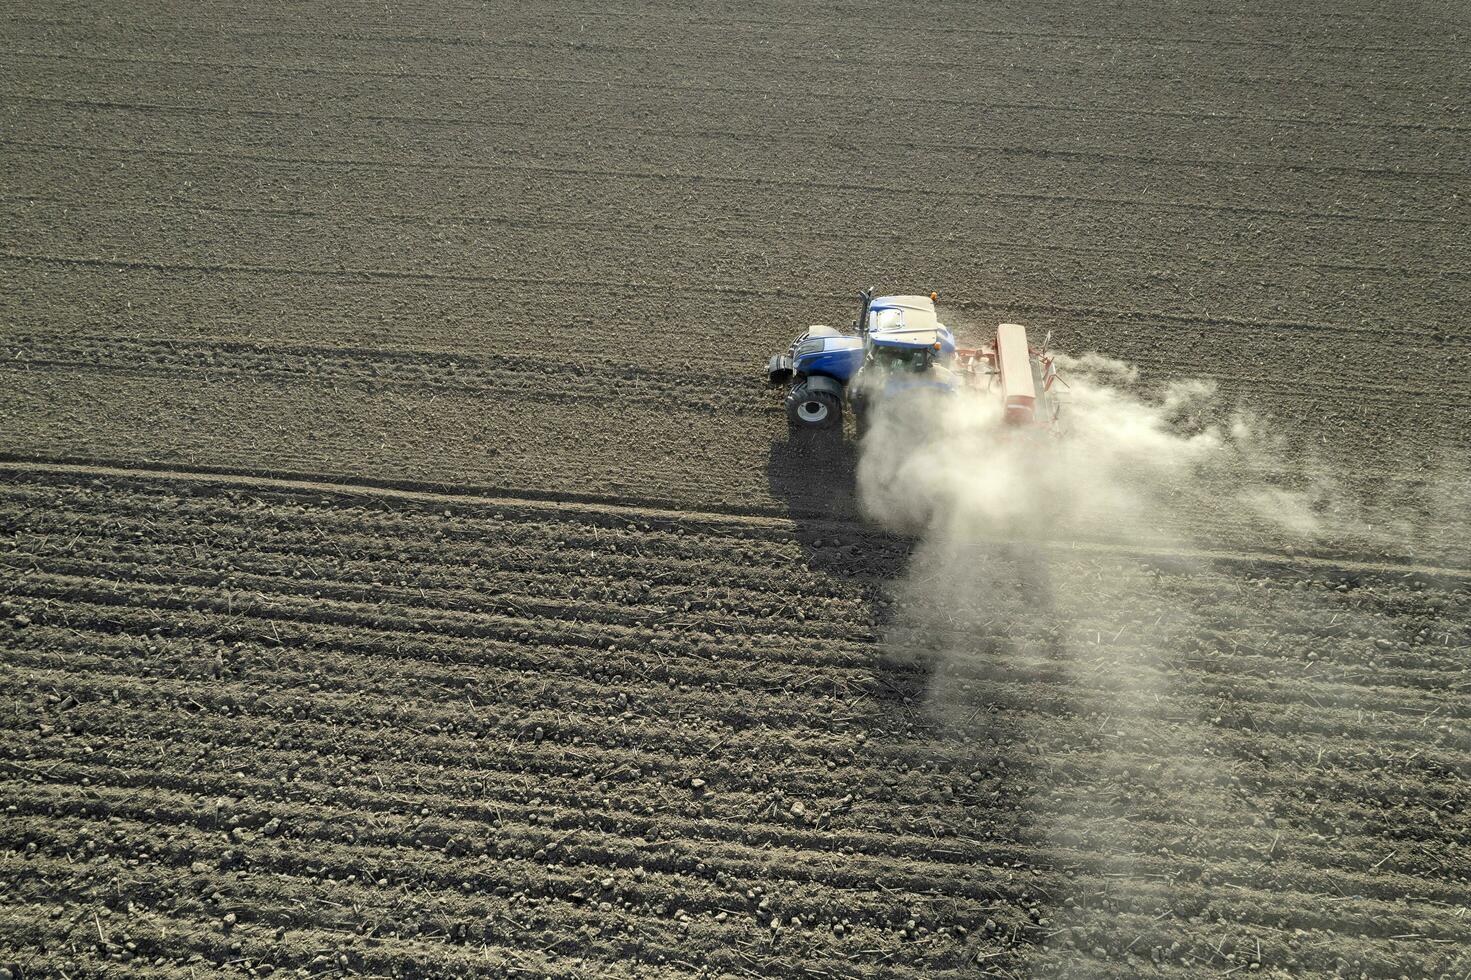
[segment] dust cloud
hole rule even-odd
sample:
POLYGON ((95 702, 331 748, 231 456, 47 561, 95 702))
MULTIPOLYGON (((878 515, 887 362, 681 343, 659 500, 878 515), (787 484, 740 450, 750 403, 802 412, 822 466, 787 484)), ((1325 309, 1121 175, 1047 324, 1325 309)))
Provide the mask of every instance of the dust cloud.
MULTIPOLYGON (((1208 633, 1191 594, 1160 582, 1146 560, 1069 547, 1079 542, 1148 546, 1187 570, 1204 548, 1249 544, 1261 549, 1366 546, 1377 532, 1329 466, 1295 460, 1264 420, 1227 407, 1211 383, 1181 380, 1143 391, 1135 367, 1096 355, 1056 359, 1066 385, 1059 431, 1014 428, 1003 421, 999 399, 985 392, 909 394, 878 405, 860 447, 856 483, 865 517, 916 540, 906 579, 893 585, 898 612, 887 642, 931 662, 926 711, 1009 764, 1016 808, 1042 837, 1038 844, 1057 865, 1088 865, 1113 884, 1108 900, 1123 908, 1168 907, 1172 887, 1150 879, 1141 863, 1152 849, 1139 828, 1250 822, 1229 792, 1230 776, 1214 731, 1195 714, 1209 711, 1181 684, 1178 658, 1208 633), (999 702, 1015 717, 1036 717, 1032 732, 986 731, 986 710, 999 702)), ((1050 930, 1064 933, 1099 920, 1085 911, 1096 897, 1082 893, 1052 897, 1050 930)))
POLYGON ((986 392, 918 395, 880 406, 862 446, 858 470, 859 499, 867 517, 894 529, 922 533, 926 539, 972 540, 1022 537, 1027 541, 1122 540, 1164 544, 1179 543, 1204 526, 1281 542, 1285 536, 1307 544, 1331 533, 1341 540, 1365 527, 1347 516, 1343 490, 1324 466, 1308 472, 1287 463, 1284 444, 1257 418, 1225 408, 1213 384, 1196 380, 1169 382, 1151 395, 1138 390, 1138 371, 1128 364, 1092 354, 1056 360, 1065 381, 1054 386, 1063 407, 1057 431, 1014 428, 1003 423, 999 399, 986 392))

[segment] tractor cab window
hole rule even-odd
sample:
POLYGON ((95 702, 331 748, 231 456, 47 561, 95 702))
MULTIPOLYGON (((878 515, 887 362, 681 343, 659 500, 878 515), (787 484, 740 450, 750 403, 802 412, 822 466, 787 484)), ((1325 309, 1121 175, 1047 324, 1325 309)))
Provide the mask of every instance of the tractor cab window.
POLYGON ((877 347, 873 351, 874 363, 885 370, 896 372, 903 371, 918 373, 926 370, 933 364, 933 351, 929 348, 909 349, 911 348, 877 347))

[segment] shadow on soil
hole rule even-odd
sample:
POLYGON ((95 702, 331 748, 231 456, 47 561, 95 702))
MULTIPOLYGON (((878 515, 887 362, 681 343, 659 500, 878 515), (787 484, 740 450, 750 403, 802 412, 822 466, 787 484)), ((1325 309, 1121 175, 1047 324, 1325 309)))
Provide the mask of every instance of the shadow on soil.
POLYGON ((772 439, 767 466, 768 479, 773 495, 784 502, 791 517, 801 524, 806 518, 816 523, 859 519, 856 486, 858 446, 854 440, 838 434, 794 433, 772 439))
MULTIPOLYGON (((1038 803, 1040 775, 1028 732, 1016 724, 1039 706, 1015 689, 1032 674, 1044 682, 1067 668, 1065 629, 1038 631, 1036 623, 1056 620, 1055 583, 1048 556, 1034 548, 1003 544, 979 545, 957 560, 944 548, 883 530, 862 517, 857 499, 858 444, 848 439, 813 440, 797 437, 773 439, 767 466, 771 492, 786 504, 807 569, 852 582, 875 617, 869 700, 856 714, 868 738, 864 754, 885 759, 884 768, 902 775, 862 790, 875 803, 921 801, 939 806, 962 803, 988 840, 1001 847, 1034 848, 1038 843, 1027 815, 1038 803)), ((1044 703, 1051 710, 1066 710, 1068 697, 1063 693, 1044 703)))
POLYGON ((884 708, 921 703, 928 687, 931 664, 915 661, 910 655, 889 656, 886 638, 893 624, 897 588, 908 571, 913 542, 897 537, 865 521, 858 506, 856 476, 859 448, 855 441, 837 434, 821 435, 794 433, 772 440, 766 469, 772 495, 784 503, 788 516, 795 524, 794 537, 802 552, 802 563, 810 570, 851 582, 860 592, 864 604, 876 614, 876 639, 884 652, 874 665, 874 695, 884 708))
MULTIPOLYGON (((960 605, 989 600, 997 592, 1024 596, 1024 607, 1042 616, 1049 615, 1053 607, 1053 588, 1048 563, 1037 551, 1000 543, 965 568, 927 569, 917 540, 884 530, 864 518, 858 503, 856 479, 859 450, 857 442, 845 437, 795 434, 773 439, 766 467, 772 494, 784 503, 807 569, 848 580, 858 586, 867 605, 878 613, 878 639, 884 662, 893 666, 876 678, 897 699, 920 704, 931 692, 934 671, 944 663, 955 639, 935 635, 949 617, 936 614, 935 605, 960 605), (944 580, 921 588, 912 579, 937 576, 944 580)), ((1022 624, 1006 622, 1004 616, 983 636, 970 636, 973 655, 1009 650, 1022 624)), ((1060 648, 1046 650, 1049 659, 1062 656, 1060 648)))

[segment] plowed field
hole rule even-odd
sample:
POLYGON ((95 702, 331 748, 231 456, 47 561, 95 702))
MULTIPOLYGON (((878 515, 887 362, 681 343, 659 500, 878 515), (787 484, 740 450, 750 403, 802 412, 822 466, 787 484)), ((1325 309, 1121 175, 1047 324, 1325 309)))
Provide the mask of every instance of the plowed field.
POLYGON ((3 490, 5 698, 7 946, 35 970, 102 971, 115 959, 168 971, 197 957, 241 971, 291 967, 415 975, 525 972, 544 976, 689 974, 936 976, 990 970, 1129 976, 1150 965, 1181 975, 1260 964, 1306 971, 1425 975, 1466 969, 1466 806, 1469 577, 1263 562, 1083 554, 1052 561, 1049 575, 1096 582, 1096 591, 1054 596, 1039 618, 1034 595, 1007 595, 990 621, 940 628, 882 587, 905 563, 903 545, 845 525, 799 531, 785 522, 422 494, 374 494, 278 482, 9 470, 3 490))
POLYGON ((206 975, 940 977, 946 976, 1471 975, 1471 590, 1462 478, 1471 449, 1470 22, 1465 4, 1096 3, 880 4, 241 4, 147 1, 8 5, 0 18, 0 783, 0 978, 206 975), (925 547, 856 520, 852 456, 795 446, 759 367, 807 323, 848 321, 854 288, 940 292, 943 318, 970 339, 1003 318, 1139 366, 1141 388, 1203 378, 1282 437, 1282 459, 1321 474, 1384 521, 1372 552, 1289 551, 1248 520, 1192 510, 1167 541, 975 542, 962 581, 935 582, 925 547))
POLYGON ((1227 13, 1207 5, 941 4, 905 13, 867 4, 589 7, 559 2, 513 11, 467 3, 317 6, 252 13, 227 3, 59 4, 7 15, 3 199, 5 302, 0 411, 11 453, 473 483, 517 492, 594 493, 707 509, 824 505, 828 488, 773 491, 763 463, 782 449, 780 408, 761 386, 758 367, 804 324, 850 319, 856 287, 941 291, 947 321, 965 330, 1015 318, 1074 351, 1097 349, 1140 365, 1147 379, 1207 377, 1296 435, 1295 451, 1326 454, 1373 493, 1411 493, 1426 468, 1471 452, 1468 211, 1468 18, 1462 4, 1296 10, 1265 2, 1227 13))

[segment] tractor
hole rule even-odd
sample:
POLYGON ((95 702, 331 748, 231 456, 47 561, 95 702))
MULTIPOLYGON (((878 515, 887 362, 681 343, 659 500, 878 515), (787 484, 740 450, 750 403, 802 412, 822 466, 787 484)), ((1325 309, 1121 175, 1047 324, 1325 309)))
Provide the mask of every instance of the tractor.
POLYGON ((1054 430, 1060 408, 1052 389, 1059 376, 1045 346, 1030 347, 1024 326, 1005 322, 997 327, 988 347, 959 348, 951 331, 937 318, 936 294, 875 296, 872 288, 860 292, 860 309, 851 335, 827 326, 811 326, 784 353, 771 357, 766 368, 769 383, 788 386, 784 404, 792 430, 841 433, 845 408, 853 414, 860 437, 866 428, 874 403, 916 392, 952 394, 969 389, 989 393, 1001 399, 1002 418, 1009 426, 1054 430))

